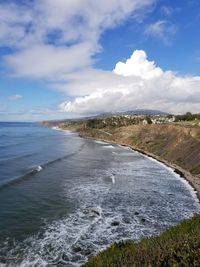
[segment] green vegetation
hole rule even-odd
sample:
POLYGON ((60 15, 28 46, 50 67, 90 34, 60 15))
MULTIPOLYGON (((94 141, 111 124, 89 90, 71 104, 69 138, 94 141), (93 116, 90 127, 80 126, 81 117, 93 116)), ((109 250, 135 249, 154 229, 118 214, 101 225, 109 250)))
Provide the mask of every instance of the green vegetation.
POLYGON ((200 124, 200 119, 195 119, 191 121, 191 123, 196 124, 200 124))
POLYGON ((196 267, 200 266, 200 215, 195 215, 192 219, 185 220, 181 224, 170 229, 163 233, 157 237, 153 237, 143 240, 138 243, 134 243, 133 241, 122 242, 113 244, 111 247, 92 258, 89 262, 84 265, 84 267, 144 267, 142 266, 149 267, 154 266, 167 267, 172 266, 176 267, 181 266, 181 267, 196 266, 196 267))
POLYGON ((187 112, 187 113, 183 115, 179 115, 175 116, 175 122, 186 121, 195 122, 193 123, 200 121, 200 114, 192 114, 191 112, 187 112))
POLYGON ((146 116, 146 117, 147 124, 152 124, 152 121, 150 117, 148 116, 146 116))
MULTIPOLYGON (((92 128, 101 129, 107 127, 113 128, 114 127, 119 127, 131 125, 142 123, 142 122, 145 117, 141 116, 142 117, 136 116, 112 116, 114 117, 100 118, 96 118, 87 120, 86 127, 88 128, 92 128)), ((148 119, 149 123, 151 123, 151 120, 149 116, 148 119)))

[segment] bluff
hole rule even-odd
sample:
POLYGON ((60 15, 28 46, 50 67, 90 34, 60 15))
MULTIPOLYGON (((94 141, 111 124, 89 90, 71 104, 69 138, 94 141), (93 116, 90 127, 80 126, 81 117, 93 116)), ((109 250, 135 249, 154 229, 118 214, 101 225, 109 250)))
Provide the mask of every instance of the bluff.
POLYGON ((83 121, 75 124, 62 124, 63 129, 73 130, 78 132, 80 136, 88 138, 100 139, 103 140, 129 146, 134 149, 151 156, 173 168, 182 175, 186 177, 189 181, 196 189, 200 193, 200 126, 189 126, 174 124, 157 124, 137 125, 119 126, 117 125, 113 126, 106 125, 106 127, 98 126, 101 124, 93 124, 83 121))

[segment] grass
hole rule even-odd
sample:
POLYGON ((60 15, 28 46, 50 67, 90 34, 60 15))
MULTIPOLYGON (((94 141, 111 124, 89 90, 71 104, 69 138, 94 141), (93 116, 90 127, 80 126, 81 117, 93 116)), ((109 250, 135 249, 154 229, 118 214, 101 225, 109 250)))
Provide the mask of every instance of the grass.
POLYGON ((191 123, 198 124, 200 123, 200 119, 198 119, 190 121, 191 123))
POLYGON ((111 245, 111 247, 92 258, 83 266, 86 267, 154 267, 167 267, 171 266, 176 267, 187 267, 191 266, 200 267, 200 215, 196 215, 191 219, 185 220, 179 225, 171 228, 157 237, 153 237, 143 240, 138 243, 134 243, 133 241, 122 242, 111 245))
POLYGON ((184 125, 199 125, 200 123, 200 119, 195 119, 197 120, 189 120, 176 122, 177 124, 184 125))

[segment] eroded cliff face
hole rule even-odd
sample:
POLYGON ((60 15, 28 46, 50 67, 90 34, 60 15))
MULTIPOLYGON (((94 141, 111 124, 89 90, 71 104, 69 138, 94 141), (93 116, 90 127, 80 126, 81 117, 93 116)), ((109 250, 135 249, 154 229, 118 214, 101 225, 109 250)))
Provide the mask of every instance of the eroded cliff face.
MULTIPOLYGON (((107 140, 134 147, 156 155, 168 161, 181 167, 195 175, 200 176, 200 127, 186 126, 177 125, 173 124, 147 125, 132 125, 124 127, 107 127, 102 129, 86 127, 84 123, 78 126, 77 128, 77 124, 74 130, 79 132, 81 136, 85 137, 89 137, 107 140)), ((69 130, 73 130, 73 125, 71 125, 69 130)))
POLYGON ((175 125, 147 125, 143 126, 132 126, 122 130, 117 138, 124 139, 131 145, 138 147, 163 158, 170 162, 174 163, 189 171, 193 174, 200 174, 200 128, 186 127, 175 125))

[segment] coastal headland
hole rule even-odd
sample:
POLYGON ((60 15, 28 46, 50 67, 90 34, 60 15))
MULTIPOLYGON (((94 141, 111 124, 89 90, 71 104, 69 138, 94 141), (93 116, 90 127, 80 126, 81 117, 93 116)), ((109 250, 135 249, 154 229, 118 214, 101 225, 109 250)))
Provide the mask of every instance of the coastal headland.
MULTIPOLYGON (((82 138, 90 138, 129 147, 134 150, 153 158, 171 168, 182 177, 184 178, 192 185, 200 200, 200 127, 193 125, 182 125, 174 123, 160 124, 135 124, 129 125, 109 124, 102 124, 102 121, 96 120, 82 120, 74 122, 60 123, 55 125, 64 130, 76 131, 82 138)), ((90 259, 84 266, 89 267, 105 267, 156 266, 200 266, 200 215, 196 215, 191 219, 189 219, 163 233, 159 236, 142 240, 138 243, 131 241, 116 243, 109 248, 90 259)), ((46 123, 45 126, 52 126, 46 123)))
POLYGON ((77 131, 81 137, 95 139, 130 147, 134 150, 151 157, 174 169, 174 171, 187 180, 196 190, 199 198, 200 198, 200 126, 189 126, 173 124, 152 124, 142 125, 114 126, 108 126, 100 129, 98 126, 92 125, 86 121, 62 124, 59 127, 66 130, 77 131))

